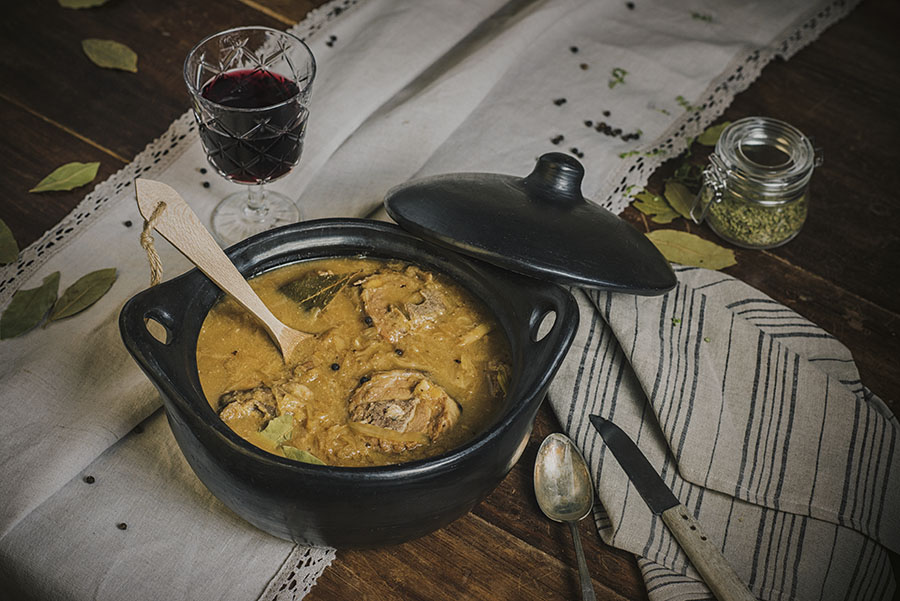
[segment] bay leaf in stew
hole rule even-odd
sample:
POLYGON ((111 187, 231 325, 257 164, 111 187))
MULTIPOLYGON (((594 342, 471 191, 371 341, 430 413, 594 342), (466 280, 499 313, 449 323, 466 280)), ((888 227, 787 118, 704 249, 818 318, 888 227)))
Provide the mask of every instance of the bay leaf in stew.
POLYGON ((337 274, 326 272, 311 272, 296 280, 291 281, 279 287, 279 292, 296 302, 305 311, 309 313, 317 313, 326 307, 342 288, 347 285, 357 273, 345 274, 337 274))
POLYGON ((291 439, 293 427, 293 415, 288 412, 278 417, 271 419, 267 425, 260 433, 263 436, 268 439, 274 444, 278 446, 291 439))
POLYGON ((325 465, 325 463, 307 451, 288 445, 283 445, 282 449, 287 458, 306 463, 320 465, 325 465))

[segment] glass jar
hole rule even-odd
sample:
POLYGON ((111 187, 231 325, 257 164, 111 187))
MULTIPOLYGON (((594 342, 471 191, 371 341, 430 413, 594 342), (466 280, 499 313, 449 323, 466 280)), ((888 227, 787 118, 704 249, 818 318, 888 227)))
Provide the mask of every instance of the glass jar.
POLYGON ((747 117, 731 124, 724 129, 703 173, 703 184, 690 214, 696 224, 706 220, 714 232, 726 241, 745 248, 765 249, 780 246, 797 236, 806 219, 809 200, 809 183, 814 168, 822 164, 821 153, 806 136, 788 123, 765 117, 747 117))

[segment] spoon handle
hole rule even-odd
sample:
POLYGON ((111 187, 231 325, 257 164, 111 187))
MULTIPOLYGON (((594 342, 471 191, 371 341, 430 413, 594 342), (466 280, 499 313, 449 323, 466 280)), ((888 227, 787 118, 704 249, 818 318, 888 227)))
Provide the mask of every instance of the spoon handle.
POLYGON ((574 543, 578 565, 582 601, 596 601, 595 590, 594 592, 590 574, 586 562, 580 536, 577 527, 577 522, 573 521, 568 522, 574 543))
POLYGON ((140 178, 135 181, 137 200, 141 214, 148 222, 160 202, 165 203, 165 210, 156 216, 153 227, 168 241, 191 261, 220 288, 235 298, 237 302, 260 320, 269 334, 280 345, 286 326, 278 320, 264 304, 219 246, 191 208, 173 188, 161 182, 140 178))

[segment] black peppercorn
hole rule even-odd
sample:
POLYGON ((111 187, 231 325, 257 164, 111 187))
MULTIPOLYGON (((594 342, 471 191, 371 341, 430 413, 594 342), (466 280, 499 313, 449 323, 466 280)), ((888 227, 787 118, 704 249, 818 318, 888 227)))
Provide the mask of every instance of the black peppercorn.
POLYGON ((211 182, 206 181, 202 182, 202 186, 205 188, 210 188, 211 184, 209 183, 211 182))
POLYGON ((395 354, 398 356, 403 356, 403 352, 404 353, 402 349, 395 349, 395 354))
POLYGON ((334 371, 338 371, 340 369, 340 365, 337 363, 332 363, 331 365, 331 369, 334 371))
POLYGON ((83 481, 88 484, 92 484, 95 482, 95 478, 92 476, 88 475, 83 478, 83 481))
POLYGON ((372 326, 373 324, 373 320, 370 316, 366 316, 364 319, 365 324, 368 326, 372 326))
POLYGON ((128 527, 126 523, 122 522, 122 523, 117 524, 117 528, 124 531, 128 527))

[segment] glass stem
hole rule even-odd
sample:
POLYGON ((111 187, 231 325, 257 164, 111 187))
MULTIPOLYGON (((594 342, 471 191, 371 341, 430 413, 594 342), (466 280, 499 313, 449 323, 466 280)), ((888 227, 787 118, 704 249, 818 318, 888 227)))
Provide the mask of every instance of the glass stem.
POLYGON ((246 210, 248 214, 257 216, 260 219, 264 218, 266 212, 266 193, 263 184, 248 185, 248 193, 247 206, 246 210))

